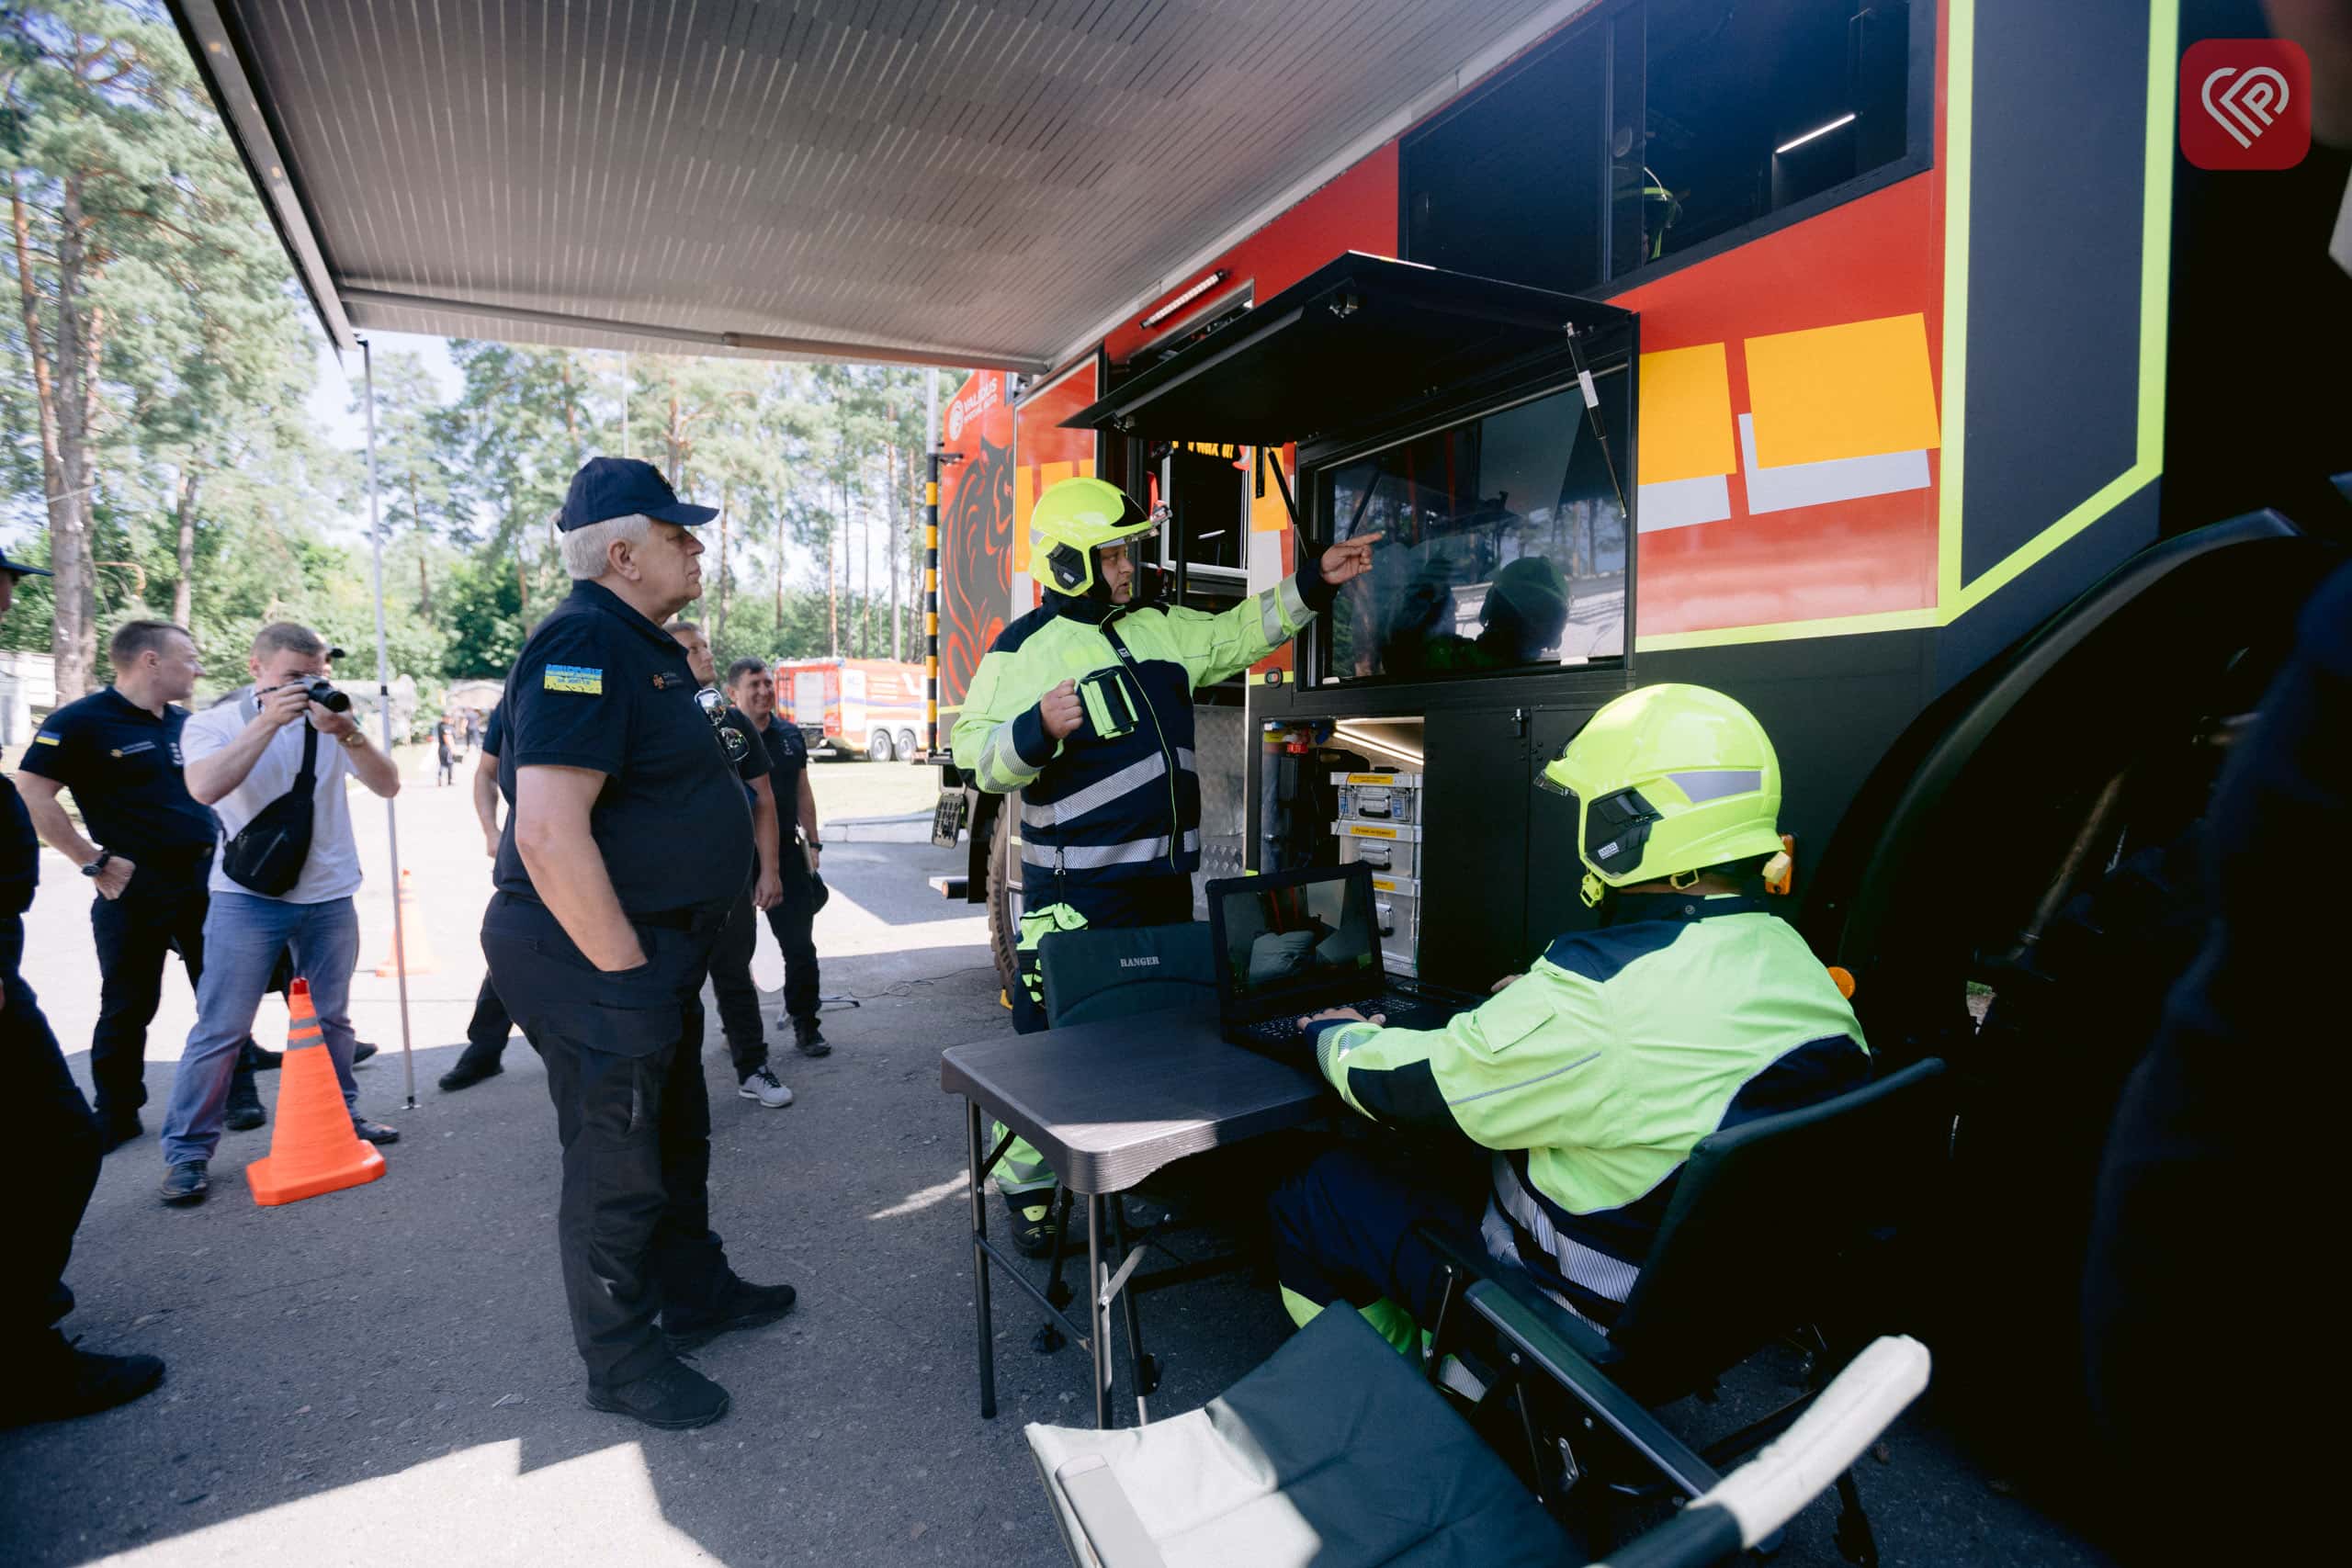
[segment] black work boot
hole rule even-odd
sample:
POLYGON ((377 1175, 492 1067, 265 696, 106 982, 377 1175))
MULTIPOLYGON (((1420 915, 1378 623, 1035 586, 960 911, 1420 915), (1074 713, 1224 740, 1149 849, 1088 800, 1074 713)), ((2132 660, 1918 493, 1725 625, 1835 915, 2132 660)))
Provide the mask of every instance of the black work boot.
POLYGON ((164 1374, 164 1362, 151 1355, 115 1356, 80 1350, 51 1329, 29 1355, 11 1359, 11 1375, 0 1388, 0 1427, 71 1418, 100 1412, 138 1399, 155 1388, 164 1374))
POLYGON ((1021 1193, 1004 1193, 1013 1245, 1025 1256, 1043 1258, 1051 1253, 1054 1238, 1052 1217, 1053 1189, 1047 1188, 1021 1193))
POLYGON ((730 1399, 723 1388, 674 1359, 637 1379, 615 1385, 590 1384, 585 1401, 592 1409, 628 1416, 651 1427, 663 1429, 684 1429, 706 1426, 726 1415, 730 1399))
POLYGON ((821 1057, 831 1055, 831 1047, 822 1035, 817 1020, 813 1018, 804 1019, 796 1018, 791 1021, 797 1050, 805 1056, 821 1057))
POLYGON ((450 1070, 440 1077, 438 1086, 443 1092, 457 1092, 503 1073, 503 1043, 497 1048, 486 1052, 470 1044, 450 1070))
POLYGON ((242 1065, 250 1071, 277 1070, 282 1066, 282 1053, 260 1047, 254 1040, 249 1037, 241 1048, 242 1065))
POLYGON ((693 1349, 721 1334, 734 1330, 765 1325, 785 1316, 794 1306, 797 1295, 791 1285, 757 1286, 732 1277, 716 1303, 699 1310, 666 1305, 662 1314, 662 1329, 673 1349, 693 1349))
POLYGON ((244 1131, 262 1127, 269 1120, 251 1079, 241 1074, 232 1085, 226 1105, 224 1125, 230 1131, 244 1131))

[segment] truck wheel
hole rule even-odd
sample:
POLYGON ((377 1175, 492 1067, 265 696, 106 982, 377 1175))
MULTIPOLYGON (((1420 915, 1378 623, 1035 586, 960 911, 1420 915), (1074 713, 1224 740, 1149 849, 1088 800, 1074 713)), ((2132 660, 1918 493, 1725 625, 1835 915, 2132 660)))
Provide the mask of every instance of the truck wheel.
POLYGON ((877 730, 869 737, 867 748, 867 761, 888 762, 896 760, 888 732, 884 730, 877 730))
POLYGON ((1017 981, 1017 918, 1013 912, 1012 878, 1014 874, 1011 840, 1012 811, 997 811, 988 857, 986 892, 990 951, 1007 997, 1017 981))
POLYGON ((897 735, 897 755, 900 761, 913 761, 918 754, 916 739, 911 729, 900 729, 897 735))

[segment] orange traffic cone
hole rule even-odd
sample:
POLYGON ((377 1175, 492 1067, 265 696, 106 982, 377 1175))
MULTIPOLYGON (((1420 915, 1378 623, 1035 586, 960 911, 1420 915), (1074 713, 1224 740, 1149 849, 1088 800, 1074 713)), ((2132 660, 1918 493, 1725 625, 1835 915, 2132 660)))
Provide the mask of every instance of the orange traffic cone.
POLYGON ((377 977, 390 977, 401 974, 405 953, 405 973, 411 976, 435 973, 438 965, 424 922, 420 916, 410 879, 410 870, 402 869, 398 892, 399 919, 392 951, 374 968, 377 977))
POLYGON ((378 1148, 357 1138, 304 980, 297 978, 288 989, 289 1026, 280 1077, 271 1153, 249 1164, 244 1174, 257 1204, 279 1205, 372 1181, 383 1175, 387 1166, 378 1148))

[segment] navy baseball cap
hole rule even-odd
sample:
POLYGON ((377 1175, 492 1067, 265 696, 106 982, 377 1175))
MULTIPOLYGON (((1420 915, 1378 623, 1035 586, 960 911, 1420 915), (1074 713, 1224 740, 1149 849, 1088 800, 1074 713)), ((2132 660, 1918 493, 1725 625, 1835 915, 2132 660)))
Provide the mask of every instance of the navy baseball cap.
POLYGON ((20 577, 29 575, 52 576, 50 570, 17 561, 8 557, 4 550, 0 550, 0 571, 20 577))
POLYGON ((717 509, 681 502, 661 471, 643 460, 600 457, 590 459, 576 472, 557 521, 560 531, 568 532, 603 521, 637 513, 685 527, 704 525, 718 515, 717 509))

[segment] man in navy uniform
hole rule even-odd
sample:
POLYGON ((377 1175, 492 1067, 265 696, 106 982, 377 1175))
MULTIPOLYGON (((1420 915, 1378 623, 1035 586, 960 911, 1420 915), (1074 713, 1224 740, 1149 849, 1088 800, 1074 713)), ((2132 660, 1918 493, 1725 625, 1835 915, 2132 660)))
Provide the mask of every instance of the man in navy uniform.
MULTIPOLYGON (((42 840, 79 866, 94 890, 91 919, 100 968, 100 1007, 91 1043, 90 1067, 101 1132, 109 1149, 140 1134, 146 1033, 159 1005, 167 954, 178 951, 193 987, 200 979, 210 872, 218 830, 213 811, 188 794, 180 741, 202 665, 190 633, 169 621, 132 620, 117 628, 108 645, 113 683, 57 709, 40 727, 21 762, 24 802, 42 840), (58 796, 70 789, 84 826, 77 829, 58 796)), ((241 1051, 231 1092, 231 1126, 263 1122, 248 1054, 241 1051)))
POLYGON ((754 852, 750 807, 719 729, 726 705, 714 691, 705 700, 683 650, 660 624, 700 594, 702 547, 690 530, 717 513, 681 502, 657 470, 642 461, 596 457, 576 473, 558 522, 572 592, 535 628, 509 676, 501 707, 500 785, 511 807, 481 936, 494 987, 545 1063, 564 1155, 558 1236, 575 1340, 589 1370, 588 1404, 667 1429, 704 1426, 726 1414, 728 1394, 675 1354, 724 1331, 773 1322, 794 1304, 790 1285, 753 1286, 735 1276, 708 1222, 709 1106, 699 1056, 705 1024, 699 996, 711 952, 754 852))
MULTIPOLYGON (((0 1427, 95 1413, 140 1398, 161 1382, 164 1363, 151 1355, 112 1356, 77 1349, 54 1326, 73 1309, 74 1298, 62 1280, 74 1237, 96 1182, 101 1156, 100 1132, 31 990, 20 978, 24 915, 39 881, 39 846, 31 822, 13 782, 0 776, 0 1094, 16 1126, 29 1132, 29 1147, 18 1147, 21 1168, 37 1175, 0 1207, 0 1254, 9 1264, 0 1281, 0 1363, 9 1370, 0 1387, 0 1427)), ((50 573, 0 555, 0 615, 6 614, 20 577, 50 573)))

